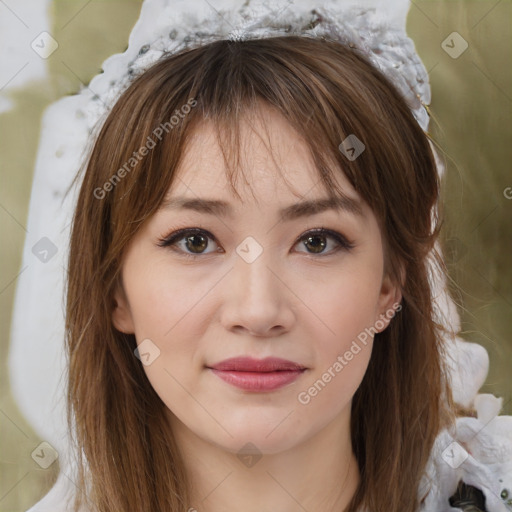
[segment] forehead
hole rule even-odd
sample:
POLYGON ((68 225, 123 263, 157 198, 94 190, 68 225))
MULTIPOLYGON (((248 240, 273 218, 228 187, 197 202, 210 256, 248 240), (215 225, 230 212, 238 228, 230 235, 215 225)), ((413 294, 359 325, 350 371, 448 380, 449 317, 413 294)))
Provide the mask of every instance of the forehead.
MULTIPOLYGON (((327 197, 327 192, 316 167, 307 143, 282 115, 265 103, 261 102, 256 110, 244 112, 239 124, 239 159, 233 169, 236 189, 243 202, 253 200, 260 204, 285 203, 294 198, 309 200, 327 197)), ((227 142, 219 142, 216 124, 206 119, 197 124, 189 135, 185 149, 173 183, 166 196, 166 202, 173 197, 216 197, 227 202, 231 200, 229 175, 223 151, 230 154, 235 150, 230 142, 236 140, 232 138, 227 142)), ((337 164, 333 164, 333 174, 343 191, 349 197, 361 201, 361 199, 337 164)), ((220 133, 222 141, 226 139, 220 133)))

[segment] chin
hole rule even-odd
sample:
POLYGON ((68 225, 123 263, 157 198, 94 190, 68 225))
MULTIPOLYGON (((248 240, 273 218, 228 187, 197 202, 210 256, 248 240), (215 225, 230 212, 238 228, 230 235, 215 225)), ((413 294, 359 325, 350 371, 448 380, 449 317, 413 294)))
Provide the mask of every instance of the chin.
MULTIPOLYGON (((235 419, 230 417, 225 418, 224 423, 227 427, 229 434, 221 429, 216 429, 213 437, 210 428, 207 433, 195 432, 200 436, 227 451, 237 454, 245 447, 250 451, 248 444, 255 446, 258 452, 265 454, 273 454, 285 451, 292 448, 308 437, 308 433, 311 429, 306 432, 301 431, 296 420, 290 421, 295 414, 289 414, 292 409, 287 409, 270 416, 266 419, 257 414, 246 414, 235 419)), ((302 429, 307 426, 302 423, 302 429)))
POLYGON ((287 431, 280 434, 274 433, 269 436, 266 432, 255 433, 251 430, 245 430, 241 432, 232 432, 233 437, 216 440, 212 440, 218 447, 241 458, 245 455, 269 455, 281 453, 292 448, 297 445, 300 441, 297 437, 298 434, 287 431))

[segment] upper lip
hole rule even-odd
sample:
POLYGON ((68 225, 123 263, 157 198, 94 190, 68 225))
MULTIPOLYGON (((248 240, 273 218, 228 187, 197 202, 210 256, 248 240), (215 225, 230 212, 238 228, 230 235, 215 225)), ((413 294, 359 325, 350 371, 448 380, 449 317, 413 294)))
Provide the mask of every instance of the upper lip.
POLYGON ((215 364, 208 367, 218 370, 229 371, 267 372, 289 370, 302 370, 306 368, 298 363, 280 358, 270 357, 262 359, 256 359, 249 357, 234 357, 215 364))

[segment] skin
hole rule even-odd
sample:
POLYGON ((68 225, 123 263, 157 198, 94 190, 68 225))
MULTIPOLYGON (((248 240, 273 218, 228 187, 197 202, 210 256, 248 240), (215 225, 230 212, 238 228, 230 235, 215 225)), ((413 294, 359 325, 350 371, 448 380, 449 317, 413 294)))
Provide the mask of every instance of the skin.
MULTIPOLYGON (((259 112, 265 121, 269 139, 259 117, 242 125, 244 172, 254 191, 238 186, 243 202, 232 195, 227 183, 221 150, 216 142, 213 129, 206 121, 194 134, 168 197, 213 198, 230 202, 234 213, 232 217, 183 210, 161 209, 139 230, 124 254, 121 285, 115 293, 114 326, 124 333, 134 333, 138 344, 147 338, 161 351, 151 364, 143 367, 152 385, 168 408, 169 424, 183 453, 192 485, 193 502, 184 507, 213 512, 240 510, 251 512, 278 510, 282 512, 343 510, 355 492, 360 476, 350 442, 350 409, 352 397, 363 379, 371 355, 372 339, 307 404, 298 402, 298 394, 308 390, 349 348, 359 334, 382 319, 385 330, 390 320, 382 316, 401 300, 400 292, 384 272, 383 244, 377 220, 368 205, 361 201, 364 217, 345 211, 330 210, 289 221, 279 221, 278 210, 296 202, 326 197, 304 142, 279 114, 262 104, 259 112), (307 367, 298 379, 272 392, 244 391, 221 380, 205 366, 242 354, 258 358, 273 356, 295 361, 307 367), (297 238, 313 228, 326 227, 343 235, 355 245, 354 249, 336 251, 337 241, 328 236, 319 240, 328 244, 320 255, 297 238), (196 241, 202 254, 188 260, 182 253, 194 254, 194 246, 182 238, 171 248, 158 246, 159 240, 180 228, 204 228, 216 238, 196 241), (248 235, 254 238, 264 251, 251 263, 247 263, 235 250, 248 235), (262 456, 256 463, 242 462, 237 454, 250 441, 262 456), (287 178, 288 184, 281 178, 276 163, 287 178)), ((346 195, 362 201, 341 171, 338 178, 346 195)))

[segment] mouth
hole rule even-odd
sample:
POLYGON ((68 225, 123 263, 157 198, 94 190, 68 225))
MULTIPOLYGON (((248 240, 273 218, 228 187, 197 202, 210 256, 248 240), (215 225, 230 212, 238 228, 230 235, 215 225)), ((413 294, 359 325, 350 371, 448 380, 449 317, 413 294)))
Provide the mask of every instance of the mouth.
POLYGON ((226 382, 241 389, 259 392, 275 390, 293 382, 297 379, 308 369, 304 366, 294 362, 278 358, 267 358, 259 360, 247 357, 240 357, 226 360, 207 368, 214 374, 226 382))

